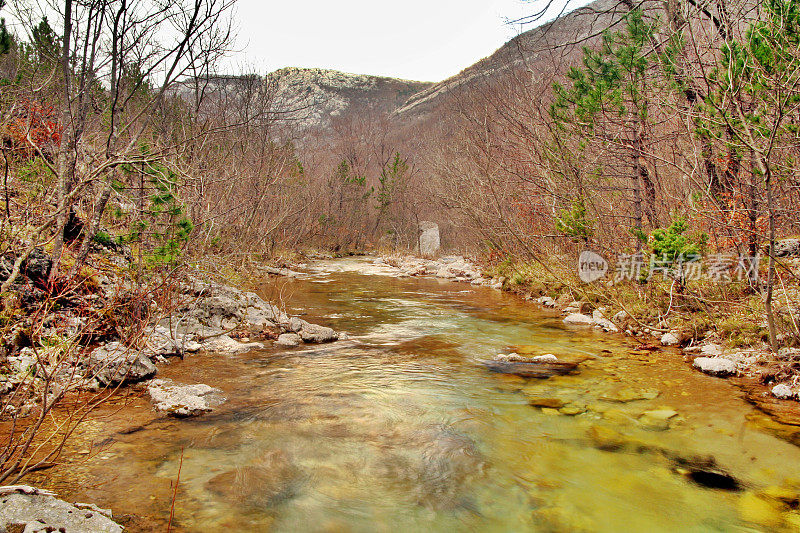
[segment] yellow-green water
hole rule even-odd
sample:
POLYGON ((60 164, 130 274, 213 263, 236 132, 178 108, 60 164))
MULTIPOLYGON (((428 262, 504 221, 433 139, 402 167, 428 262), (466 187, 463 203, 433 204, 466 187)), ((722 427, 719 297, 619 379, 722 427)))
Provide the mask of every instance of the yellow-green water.
MULTIPOLYGON (((141 518, 127 523, 132 530, 162 530, 170 513, 172 490, 182 456, 180 483, 174 505, 174 524, 185 531, 667 531, 760 531, 766 527, 744 521, 740 513, 742 493, 700 487, 681 474, 676 458, 712 457, 750 492, 800 479, 800 449, 747 422, 756 414, 729 383, 693 372, 676 352, 637 353, 627 339, 563 326, 559 316, 490 289, 435 280, 399 279, 377 273, 363 259, 319 263, 310 279, 286 281, 280 289, 293 313, 349 333, 352 340, 285 351, 269 349, 236 356, 191 356, 161 368, 160 375, 185 383, 206 383, 223 389, 229 401, 207 416, 186 420, 160 418, 141 397, 118 408, 110 405, 85 425, 63 464, 37 480, 57 488, 61 497, 113 508, 115 516, 136 515, 141 518), (578 375, 532 381, 488 372, 480 362, 512 347, 567 358, 589 357, 578 375), (572 416, 528 405, 531 398, 555 400, 584 413, 572 416), (646 410, 678 411, 666 424, 641 416, 646 410), (625 396, 651 398, 620 402, 625 396)), ((791 528, 785 520, 774 527, 791 528)))

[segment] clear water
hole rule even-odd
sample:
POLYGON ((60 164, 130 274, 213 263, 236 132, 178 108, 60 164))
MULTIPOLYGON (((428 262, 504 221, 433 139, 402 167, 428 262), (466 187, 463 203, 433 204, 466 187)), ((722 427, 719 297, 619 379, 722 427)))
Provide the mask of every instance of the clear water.
POLYGON ((152 412, 145 397, 131 397, 106 406, 79 433, 63 464, 36 481, 56 488, 62 497, 113 508, 115 515, 136 515, 140 519, 128 522, 130 530, 164 530, 181 461, 180 483, 174 503, 174 526, 184 531, 665 531, 753 531, 759 528, 742 522, 737 511, 738 493, 701 487, 677 470, 675 458, 710 457, 749 487, 759 488, 800 477, 800 449, 759 428, 756 415, 729 383, 692 372, 677 352, 638 352, 628 339, 563 326, 559 316, 490 289, 436 280, 398 279, 360 259, 318 263, 309 279, 282 281, 281 287, 264 286, 264 295, 282 294, 295 313, 351 334, 351 341, 286 351, 269 349, 231 357, 194 355, 164 367, 160 375, 186 383, 206 383, 223 389, 229 401, 209 415, 187 421, 162 418, 152 412), (578 375, 531 381, 489 372, 480 364, 485 358, 513 349, 530 353, 552 353, 563 359, 587 358, 578 375), (582 413, 572 416, 529 406, 530 398, 558 400, 582 413), (679 414, 663 424, 641 417, 643 411, 671 408, 679 414), (613 451, 596 436, 607 430, 625 443, 613 451), (627 395, 651 398, 625 402, 613 401, 627 395))

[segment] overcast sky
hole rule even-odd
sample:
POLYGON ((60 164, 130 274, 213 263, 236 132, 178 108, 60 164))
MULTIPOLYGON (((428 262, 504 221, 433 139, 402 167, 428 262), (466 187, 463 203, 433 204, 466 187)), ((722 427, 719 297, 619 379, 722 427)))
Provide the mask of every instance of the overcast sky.
POLYGON ((228 70, 245 70, 263 73, 287 66, 329 68, 351 73, 381 75, 424 81, 441 81, 490 54, 519 32, 519 28, 504 23, 535 12, 542 5, 540 0, 337 0, 237 0, 236 17, 239 28, 238 53, 228 61, 228 70))

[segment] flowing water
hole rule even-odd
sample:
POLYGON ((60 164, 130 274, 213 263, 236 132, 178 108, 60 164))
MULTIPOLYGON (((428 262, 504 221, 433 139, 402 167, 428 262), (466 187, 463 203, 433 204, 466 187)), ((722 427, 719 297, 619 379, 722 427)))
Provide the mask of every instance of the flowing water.
POLYGON ((677 352, 638 352, 629 339, 563 326, 559 316, 491 289, 429 279, 397 279, 362 259, 318 262, 307 279, 286 281, 280 290, 296 314, 349 333, 351 340, 284 351, 271 348, 235 356, 191 356, 163 367, 159 374, 184 383, 206 383, 223 389, 228 401, 209 415, 180 421, 156 416, 143 397, 107 406, 83 427, 66 459, 68 463, 49 471, 43 481, 71 501, 89 501, 114 510, 115 516, 138 515, 142 520, 128 522, 130 528, 162 530, 170 513, 174 482, 180 466, 180 484, 174 500, 174 524, 187 531, 755 531, 738 514, 740 492, 703 487, 685 474, 708 456, 747 487, 757 489, 800 477, 800 449, 763 431, 751 420, 758 417, 729 383, 691 371, 677 352), (577 375, 530 380, 488 372, 480 362, 511 349, 532 354, 552 353, 563 359, 586 359, 577 375))

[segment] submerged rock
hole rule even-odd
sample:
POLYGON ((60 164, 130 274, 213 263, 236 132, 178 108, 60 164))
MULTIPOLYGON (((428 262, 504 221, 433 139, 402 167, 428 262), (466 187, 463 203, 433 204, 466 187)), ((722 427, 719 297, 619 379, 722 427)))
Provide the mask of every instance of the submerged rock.
POLYGON ((204 384, 182 385, 166 379, 152 380, 148 385, 148 392, 154 404, 155 410, 177 417, 187 417, 196 416, 210 411, 216 406, 224 402, 222 391, 204 384))
POLYGON ((527 378, 547 378, 558 375, 566 375, 576 372, 578 367, 578 363, 570 362, 533 362, 535 361, 524 362, 504 361, 493 360, 483 363, 490 371, 506 374, 511 374, 527 378))
POLYGON ((693 366, 699 370, 710 375, 721 377, 735 374, 737 370, 736 364, 732 361, 728 359, 720 357, 699 357, 694 359, 693 366))
POLYGON ((259 509, 273 506, 293 497, 297 493, 301 471, 292 464, 286 454, 278 449, 266 453, 250 464, 227 471, 212 477, 205 486, 207 490, 237 505, 244 505, 259 509))
POLYGON ((652 400, 656 398, 660 395, 660 391, 657 389, 645 389, 624 388, 603 394, 600 397, 601 400, 619 403, 625 403, 644 400, 652 400))
POLYGON ((624 447, 629 443, 628 439, 618 432, 610 428, 604 426, 594 425, 588 431, 588 437, 598 449, 606 451, 615 451, 624 447))
POLYGON ((559 398, 529 398, 528 401, 529 405, 535 407, 555 409, 559 409, 565 406, 565 401, 559 398))
POLYGON ((51 493, 26 486, 14 486, 10 487, 0 487, 0 531, 33 533, 42 532, 95 533, 113 533, 122 532, 123 528, 112 520, 110 514, 106 516, 103 511, 95 507, 83 509, 56 498, 51 493))

